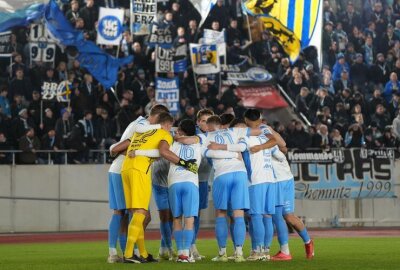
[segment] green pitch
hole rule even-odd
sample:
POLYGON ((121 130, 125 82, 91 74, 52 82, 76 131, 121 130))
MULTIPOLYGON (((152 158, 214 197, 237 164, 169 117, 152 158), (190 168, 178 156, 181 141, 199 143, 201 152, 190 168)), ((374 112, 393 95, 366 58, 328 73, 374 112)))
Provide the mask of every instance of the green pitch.
MULTIPOLYGON (((294 261, 288 262, 250 262, 236 264, 232 262, 224 263, 214 263, 209 260, 216 255, 216 240, 200 240, 197 245, 201 253, 207 256, 206 260, 190 264, 180 264, 172 262, 161 262, 157 264, 117 264, 111 265, 106 263, 108 250, 106 242, 62 243, 40 244, 12 244, 0 245, 0 270, 33 269, 48 270, 52 269, 67 270, 94 269, 92 270, 113 269, 155 269, 166 270, 170 269, 177 270, 189 269, 198 270, 217 270, 222 269, 239 270, 262 269, 275 269, 294 270, 305 269, 309 270, 354 269, 371 269, 375 270, 388 269, 400 269, 400 237, 395 238, 319 238, 315 239, 316 258, 310 261, 305 259, 303 245, 299 239, 291 239, 290 246, 294 261)), ((148 241, 147 248, 153 254, 157 253, 159 241, 148 241)), ((277 252, 276 240, 274 240, 273 253, 277 252)), ((249 250, 247 241, 245 251, 249 250)))

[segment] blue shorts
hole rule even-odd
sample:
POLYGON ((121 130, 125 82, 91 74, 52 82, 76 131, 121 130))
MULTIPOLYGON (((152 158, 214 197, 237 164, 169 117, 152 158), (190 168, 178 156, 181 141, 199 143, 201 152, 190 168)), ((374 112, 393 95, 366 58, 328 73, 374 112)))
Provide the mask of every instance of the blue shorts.
POLYGON ((110 209, 119 210, 125 209, 126 208, 124 192, 123 187, 121 174, 119 174, 110 172, 108 173, 109 183, 109 205, 110 209))
POLYGON ((200 210, 209 208, 208 207, 208 195, 209 191, 208 190, 208 182, 206 181, 202 182, 199 182, 199 208, 200 210))
POLYGON ((283 206, 283 215, 289 214, 290 213, 294 213, 295 207, 295 197, 294 184, 294 180, 292 177, 292 179, 285 181, 277 182, 276 184, 277 206, 283 206))
POLYGON ((183 215, 185 217, 197 217, 199 210, 199 190, 197 186, 193 183, 189 182, 180 182, 172 184, 169 188, 169 200, 173 217, 179 217, 183 215))
POLYGON ((165 210, 170 209, 169 198, 168 196, 169 192, 168 187, 164 187, 152 184, 154 197, 158 210, 165 210))
POLYGON ((249 209, 249 196, 248 187, 247 172, 233 172, 231 173, 224 174, 216 178, 213 184, 213 188, 212 193, 214 205, 215 209, 224 210, 228 210, 228 206, 233 210, 244 210, 249 209))
POLYGON ((249 214, 271 214, 269 215, 275 214, 276 200, 276 183, 263 183, 250 186, 249 189, 250 209, 249 214))

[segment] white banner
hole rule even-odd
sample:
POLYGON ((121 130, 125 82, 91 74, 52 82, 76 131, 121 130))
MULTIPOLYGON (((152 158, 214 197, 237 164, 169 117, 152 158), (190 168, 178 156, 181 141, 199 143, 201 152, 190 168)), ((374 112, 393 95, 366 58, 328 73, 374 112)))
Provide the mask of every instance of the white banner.
POLYGON ((112 45, 119 45, 122 38, 123 29, 124 11, 123 9, 116 9, 106 8, 100 7, 97 34, 97 44, 112 45))
POLYGON ((7 31, 9 32, 4 32, 0 33, 0 57, 10 57, 12 56, 11 51, 11 31, 7 31))
POLYGON ((227 51, 226 44, 226 36, 225 29, 221 31, 221 32, 209 29, 204 29, 203 39, 202 37, 201 43, 208 44, 218 44, 218 55, 224 57, 225 62, 226 64, 226 55, 227 51))
POLYGON ((42 91, 41 95, 43 100, 52 100, 56 99, 59 102, 69 102, 71 94, 72 90, 71 92, 72 84, 67 81, 63 81, 58 84, 53 82, 43 82, 42 88, 41 86, 42 91))
POLYGON ((130 20, 131 26, 131 30, 132 34, 137 35, 146 35, 150 34, 150 28, 151 24, 157 21, 157 0, 131 0, 131 16, 130 20))
POLYGON ((29 43, 30 55, 30 63, 38 62, 51 63, 54 68, 55 55, 56 53, 56 47, 55 40, 51 38, 45 25, 43 24, 31 24, 30 27, 29 43))
POLYGON ((190 44, 190 50, 192 66, 195 73, 200 74, 211 74, 220 72, 221 68, 219 59, 218 54, 218 46, 215 44, 210 45, 202 44, 190 44))

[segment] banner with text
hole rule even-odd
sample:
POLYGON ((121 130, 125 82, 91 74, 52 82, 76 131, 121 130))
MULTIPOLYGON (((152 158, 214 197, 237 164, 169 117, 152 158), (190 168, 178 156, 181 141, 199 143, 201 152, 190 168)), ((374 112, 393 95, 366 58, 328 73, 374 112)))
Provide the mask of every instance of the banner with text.
POLYGON ((176 77, 171 79, 167 78, 156 78, 156 102, 159 103, 166 105, 169 109, 172 114, 174 114, 178 113, 179 109, 179 79, 176 77))
POLYGON ((8 32, 4 32, 0 33, 0 57, 11 57, 11 33, 9 30, 8 32))
POLYGON ((165 48, 171 48, 173 44, 174 33, 172 33, 171 28, 169 24, 161 24, 155 23, 151 25, 151 31, 149 36, 147 40, 147 44, 150 48, 154 48, 155 46, 159 46, 165 48))
POLYGON ((54 64, 56 52, 56 46, 55 41, 49 34, 45 24, 31 24, 30 27, 29 45, 30 53, 30 64, 37 62, 50 63, 54 68, 54 64))
POLYGON ((295 193, 296 199, 322 200, 343 199, 372 198, 381 198, 394 197, 394 176, 393 172, 395 153, 395 149, 382 149, 376 150, 363 148, 361 149, 332 149, 328 151, 320 150, 310 150, 306 151, 298 150, 290 150, 288 153, 288 160, 295 178, 295 193))
POLYGON ((100 7, 97 36, 97 44, 110 45, 119 45, 122 39, 124 16, 124 9, 115 9, 100 7))
POLYGON ((131 27, 131 31, 133 35, 146 35, 150 34, 150 26, 157 21, 156 13, 157 13, 157 0, 131 0, 131 15, 130 19, 131 27))
POLYGON ((156 72, 164 73, 171 72, 185 72, 187 68, 187 48, 186 44, 177 47, 177 48, 166 49, 156 45, 156 57, 155 62, 156 68, 156 72))
POLYGON ((72 85, 69 81, 63 81, 58 84, 53 82, 43 82, 42 87, 41 86, 42 91, 41 95, 43 100, 55 101, 60 102, 69 102, 70 100, 72 85))

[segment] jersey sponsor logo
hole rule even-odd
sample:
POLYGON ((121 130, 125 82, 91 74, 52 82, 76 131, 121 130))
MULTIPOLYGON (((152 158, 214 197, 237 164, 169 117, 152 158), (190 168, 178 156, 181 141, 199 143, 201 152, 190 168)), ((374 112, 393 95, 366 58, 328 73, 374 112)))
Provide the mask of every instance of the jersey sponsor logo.
POLYGON ((137 133, 134 138, 132 142, 131 143, 131 147, 133 148, 137 148, 146 143, 147 143, 148 139, 158 131, 156 130, 152 130, 145 133, 137 133))

